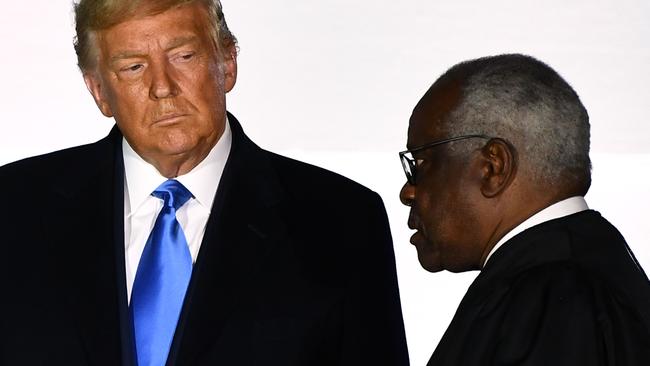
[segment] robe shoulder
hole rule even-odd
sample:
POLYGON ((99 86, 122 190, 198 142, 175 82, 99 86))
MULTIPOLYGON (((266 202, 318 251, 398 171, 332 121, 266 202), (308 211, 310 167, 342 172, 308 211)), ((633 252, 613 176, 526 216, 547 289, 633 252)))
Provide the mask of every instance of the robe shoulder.
POLYGON ((549 263, 531 268, 512 279, 497 306, 501 308, 502 319, 496 336, 495 360, 494 364, 565 365, 587 364, 594 365, 604 364, 611 365, 650 365, 650 331, 640 312, 647 311, 617 288, 612 286, 612 282, 598 274, 581 267, 573 261, 549 263))

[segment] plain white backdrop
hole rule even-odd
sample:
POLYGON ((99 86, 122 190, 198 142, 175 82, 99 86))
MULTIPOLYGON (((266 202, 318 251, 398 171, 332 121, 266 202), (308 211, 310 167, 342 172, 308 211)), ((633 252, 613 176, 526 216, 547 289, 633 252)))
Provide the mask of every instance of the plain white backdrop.
MULTIPOLYGON (((456 63, 466 59, 507 52, 523 52, 542 59, 561 73, 576 89, 590 113, 592 129, 593 186, 586 200, 619 228, 646 269, 650 269, 650 228, 646 207, 650 205, 650 135, 648 102, 650 98, 650 2, 644 0, 465 1, 404 0, 397 2, 382 0, 276 0, 222 0, 227 21, 240 42, 239 81, 228 97, 228 109, 236 115, 251 138, 264 148, 320 165, 350 177, 380 193, 386 204, 393 232, 406 329, 413 366, 425 364, 447 326, 463 294, 477 273, 428 273, 419 267, 414 248, 407 242, 411 233, 406 227, 407 209, 399 203, 398 192, 405 180, 396 153, 404 148, 409 115, 416 102, 437 76, 456 63)), ((4 2, 0 20, 0 112, 0 165, 17 159, 98 140, 110 130, 112 122, 100 114, 86 90, 77 68, 72 43, 73 34, 72 7, 68 0, 35 0, 27 2, 4 2)), ((353 202, 340 210, 355 209, 353 202)))

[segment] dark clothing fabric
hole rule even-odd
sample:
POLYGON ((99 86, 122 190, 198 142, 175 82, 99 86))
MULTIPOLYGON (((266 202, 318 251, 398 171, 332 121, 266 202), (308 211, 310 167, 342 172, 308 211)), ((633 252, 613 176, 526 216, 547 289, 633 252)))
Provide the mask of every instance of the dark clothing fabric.
POLYGON ((645 274, 634 258, 620 233, 596 211, 588 210, 538 225, 515 236, 494 253, 469 289, 428 365, 650 365, 650 284, 645 274))
MULTIPOLYGON (((393 248, 386 215, 379 195, 339 175, 262 150, 246 137, 237 121, 229 115, 233 136, 231 153, 222 176, 171 348, 168 365, 307 365, 408 365, 408 359, 395 270, 393 248)), ((3 294, 0 303, 0 365, 134 365, 132 326, 128 315, 124 262, 122 137, 116 127, 109 136, 99 142, 13 163, 0 168, 0 189, 3 193, 3 208, 0 212, 0 284, 3 294)))

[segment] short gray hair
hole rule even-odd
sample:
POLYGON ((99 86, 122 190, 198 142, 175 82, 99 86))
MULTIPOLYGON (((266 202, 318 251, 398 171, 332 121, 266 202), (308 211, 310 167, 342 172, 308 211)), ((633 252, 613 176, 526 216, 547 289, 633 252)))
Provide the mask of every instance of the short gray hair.
MULTIPOLYGON (((461 62, 450 69, 435 82, 458 81, 461 91, 460 101, 451 112, 446 125, 449 136, 472 134, 482 134, 507 140, 519 153, 520 168, 530 176, 532 182, 537 182, 545 186, 577 185, 586 193, 591 181, 591 165, 589 157, 590 129, 588 113, 574 90, 559 74, 546 64, 532 57, 519 54, 505 54, 461 62)), ((460 147, 467 144, 459 144, 455 147, 460 147)))

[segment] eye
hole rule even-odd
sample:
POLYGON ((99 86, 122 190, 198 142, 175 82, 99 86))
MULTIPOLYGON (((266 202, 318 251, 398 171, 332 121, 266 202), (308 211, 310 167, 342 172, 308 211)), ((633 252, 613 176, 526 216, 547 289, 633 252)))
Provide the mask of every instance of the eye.
POLYGON ((134 73, 139 71, 145 66, 142 64, 134 64, 130 65, 119 70, 122 72, 130 73, 134 73))
POLYGON ((180 62, 186 62, 190 61, 195 58, 196 53, 194 52, 185 52, 178 54, 179 55, 175 58, 180 62))
POLYGON ((425 161, 426 160, 419 158, 421 159, 414 159, 415 163, 415 166, 418 167, 422 165, 425 161))

